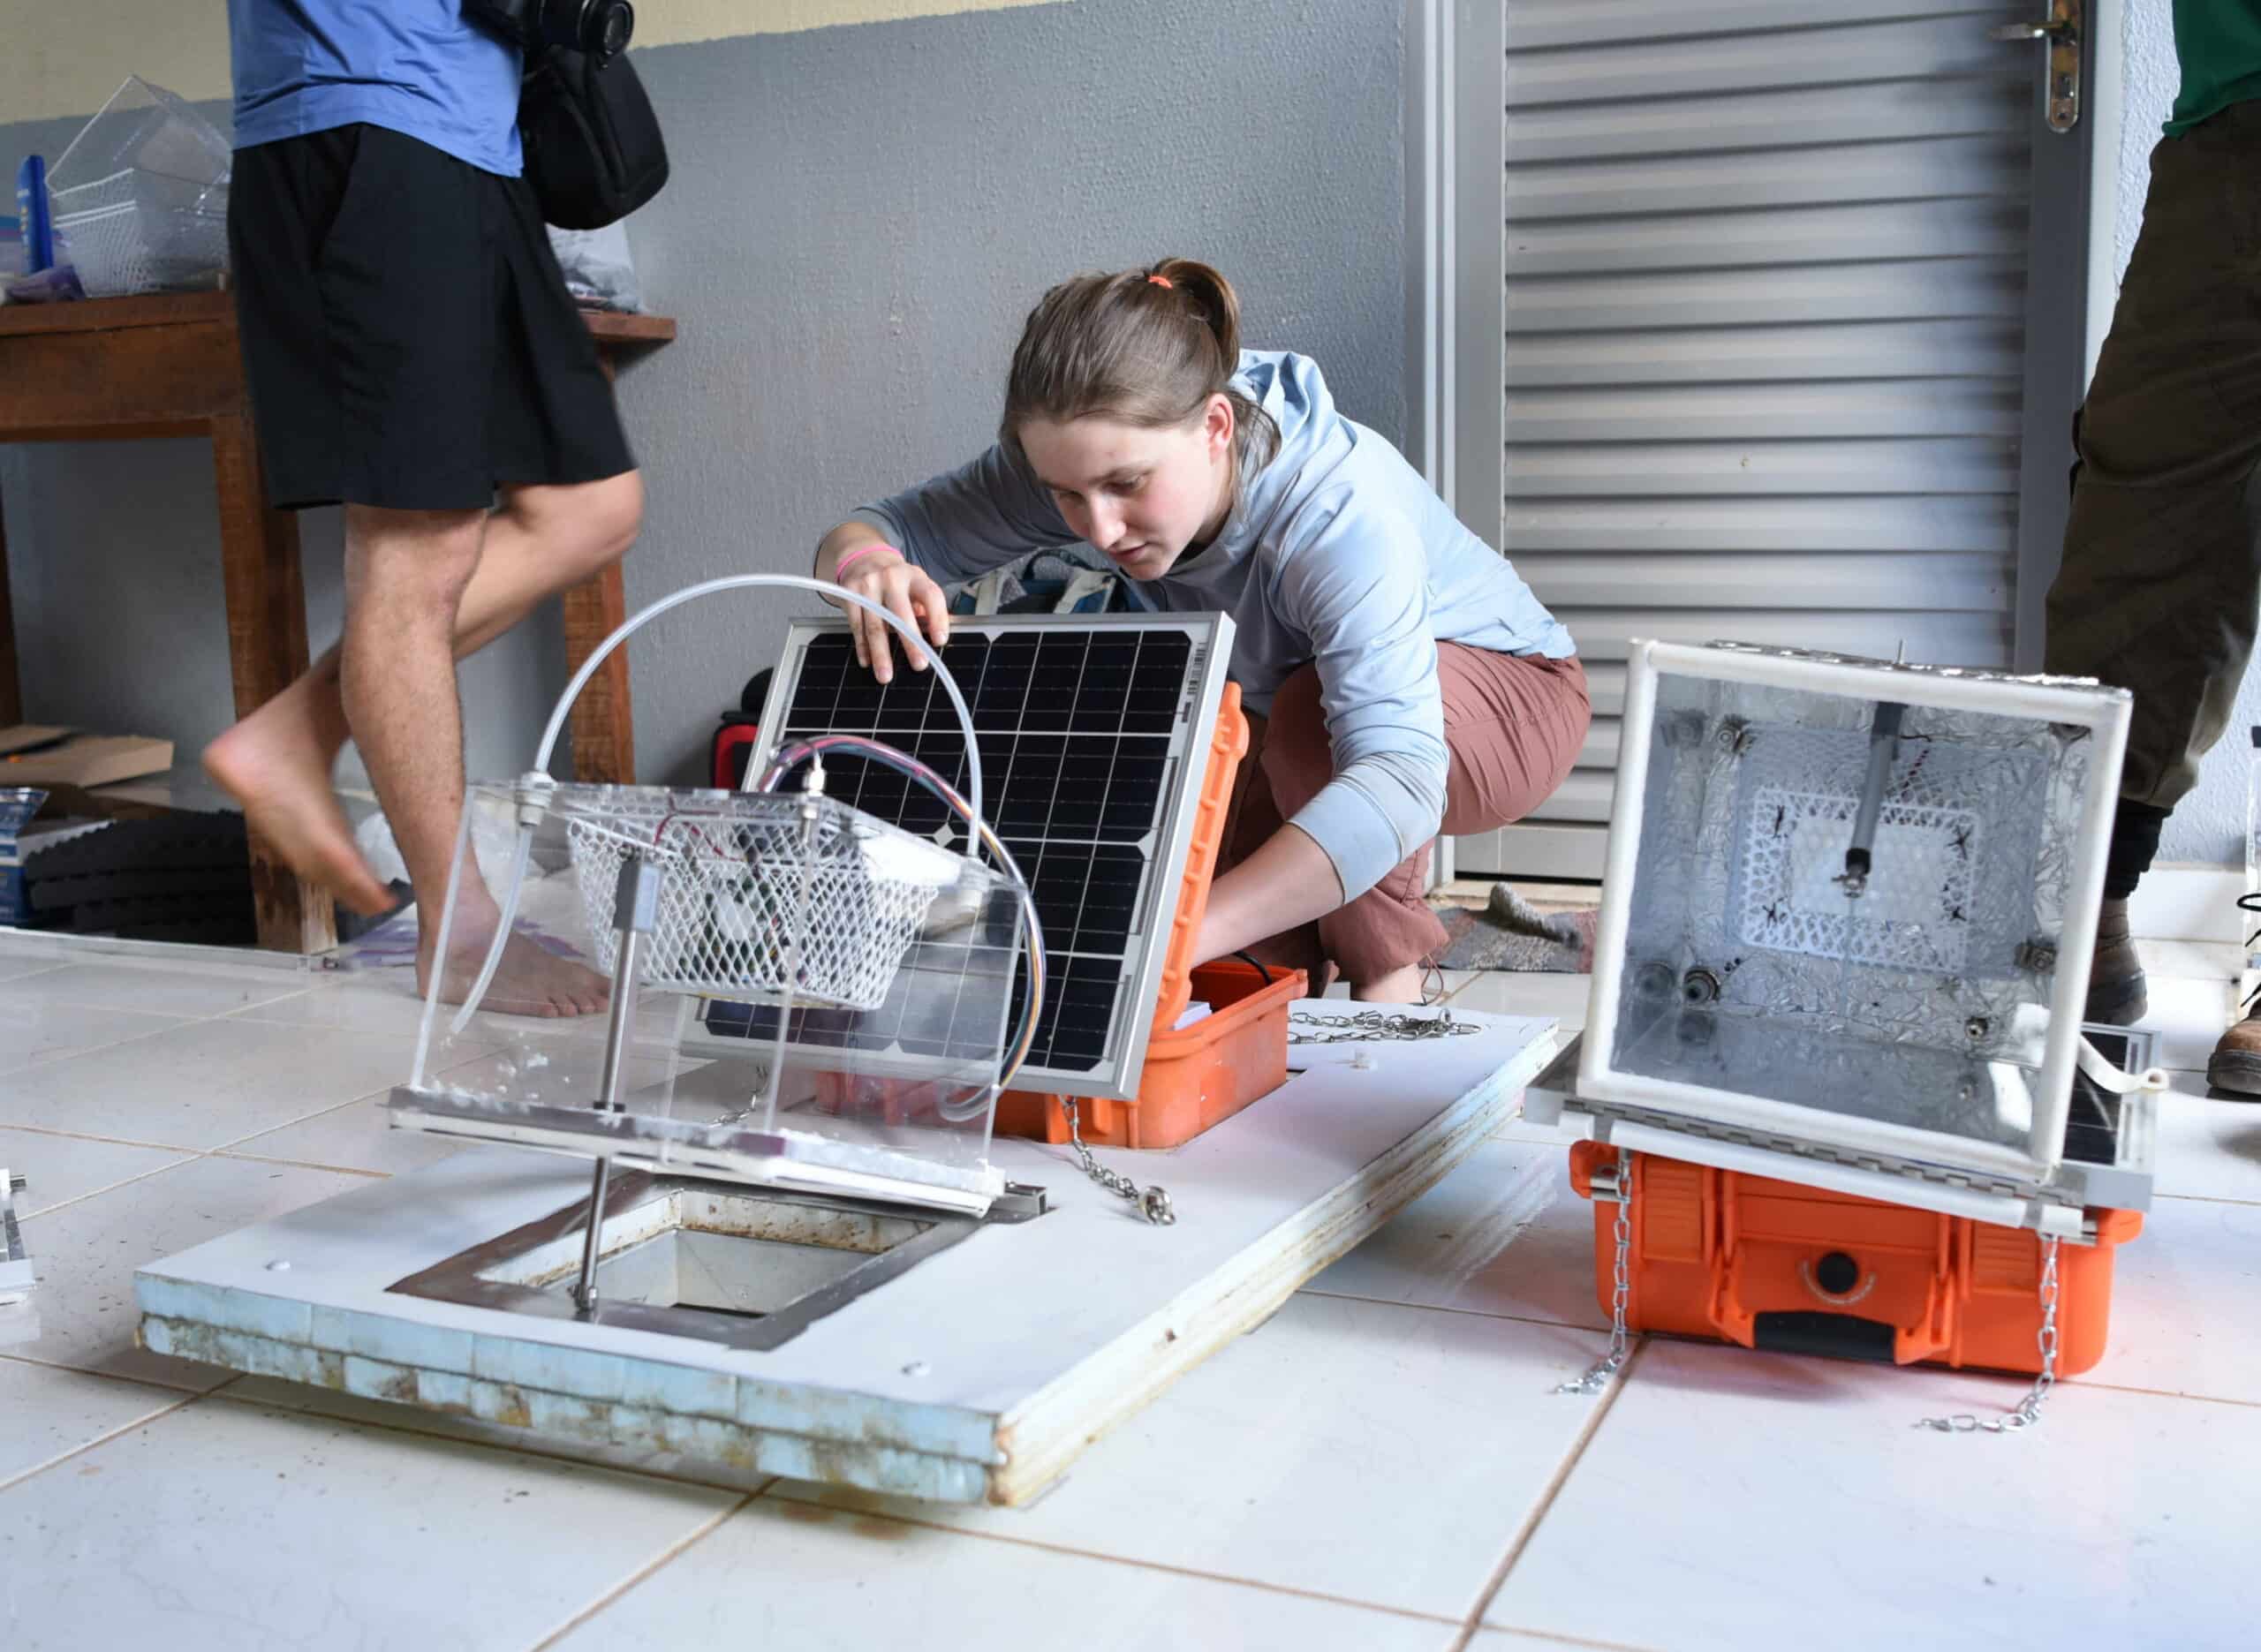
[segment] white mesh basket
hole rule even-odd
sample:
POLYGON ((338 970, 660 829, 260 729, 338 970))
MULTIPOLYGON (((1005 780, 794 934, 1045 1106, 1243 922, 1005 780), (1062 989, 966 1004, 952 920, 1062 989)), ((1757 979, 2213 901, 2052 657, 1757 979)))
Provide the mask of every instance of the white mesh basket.
POLYGON ((203 185, 139 171, 129 171, 53 194, 55 229, 62 246, 57 260, 72 264, 81 286, 90 298, 117 297, 159 291, 207 290, 219 286, 228 263, 226 184, 203 185))
POLYGON ((130 76, 98 113, 87 122, 49 171, 49 185, 61 261, 72 264, 88 297, 112 297, 154 291, 208 289, 219 285, 228 262, 227 217, 232 155, 228 137, 177 95, 130 76))
POLYGON ((643 857, 663 874, 658 912, 648 942, 644 978, 649 984, 726 999, 792 998, 861 1010, 877 1009, 936 898, 950 895, 969 878, 987 883, 992 875, 957 854, 829 799, 790 794, 730 793, 647 788, 563 786, 548 801, 565 819, 578 892, 605 972, 616 969, 614 906, 622 866, 631 855, 643 857))

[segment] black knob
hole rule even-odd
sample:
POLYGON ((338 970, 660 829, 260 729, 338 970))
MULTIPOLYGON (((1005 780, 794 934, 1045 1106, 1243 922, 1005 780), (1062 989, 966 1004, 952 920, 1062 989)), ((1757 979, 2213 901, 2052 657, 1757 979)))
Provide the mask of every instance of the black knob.
POLYGON ((1860 1269, 1853 1258, 1842 1252, 1833 1252, 1822 1256, 1815 1266, 1814 1278, 1820 1289, 1827 1294, 1840 1296, 1849 1294, 1859 1283, 1860 1269))

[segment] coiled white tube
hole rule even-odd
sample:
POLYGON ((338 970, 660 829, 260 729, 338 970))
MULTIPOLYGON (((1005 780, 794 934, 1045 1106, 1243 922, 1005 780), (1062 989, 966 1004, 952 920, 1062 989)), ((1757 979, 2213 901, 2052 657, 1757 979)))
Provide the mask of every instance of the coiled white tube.
MULTIPOLYGON (((876 602, 836 585, 809 577, 775 574, 747 574, 723 577, 686 587, 653 603, 626 620, 599 645, 559 695, 538 746, 532 768, 521 780, 522 793, 556 783, 548 772, 556 745, 576 699, 592 675, 619 645, 653 618, 698 598, 731 589, 766 587, 801 590, 862 607, 895 629, 935 675, 955 708, 965 735, 969 805, 977 822, 982 819, 983 784, 978 741, 967 705, 951 675, 911 623, 876 602)), ((541 813, 540 805, 521 801, 518 840, 496 928, 473 986, 449 1026, 451 1035, 460 1035, 486 994, 510 936, 541 813)))

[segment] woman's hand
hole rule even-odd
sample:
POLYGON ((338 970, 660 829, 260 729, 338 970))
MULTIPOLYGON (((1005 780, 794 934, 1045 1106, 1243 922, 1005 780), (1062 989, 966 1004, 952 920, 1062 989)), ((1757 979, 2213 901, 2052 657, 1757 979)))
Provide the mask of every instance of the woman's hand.
MULTIPOLYGON (((819 576, 889 610, 926 637, 937 650, 946 642, 949 628, 948 600, 940 585, 867 529, 845 543, 836 543, 843 534, 837 529, 820 548, 819 576), (843 562, 849 563, 844 573, 837 571, 843 562)), ((847 610, 858 662, 869 668, 880 683, 890 682, 893 672, 892 644, 900 641, 913 669, 924 671, 926 664, 891 626, 866 609, 849 604, 847 610)))

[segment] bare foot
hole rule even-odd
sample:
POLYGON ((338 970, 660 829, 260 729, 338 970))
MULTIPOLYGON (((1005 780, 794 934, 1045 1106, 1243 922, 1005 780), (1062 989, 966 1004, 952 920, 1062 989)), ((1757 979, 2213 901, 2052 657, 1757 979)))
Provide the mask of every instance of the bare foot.
POLYGON ((381 916, 393 905, 393 898, 360 855, 329 780, 329 761, 310 725, 296 716, 287 694, 224 732, 202 754, 203 767, 243 808, 248 827, 295 871, 326 887, 344 904, 364 916, 381 916))
MULTIPOLYGON (((549 953, 524 935, 513 935, 506 945, 493 977, 478 1006, 481 1012, 540 1018, 579 1016, 601 1012, 609 1006, 609 984, 606 977, 580 964, 549 953)), ((475 940, 452 941, 440 993, 442 1003, 461 1004, 475 986, 493 934, 489 928, 475 940)), ((432 963, 428 941, 420 947, 417 977, 420 997, 428 990, 432 963)))

